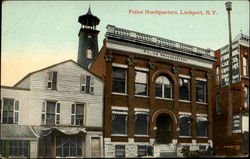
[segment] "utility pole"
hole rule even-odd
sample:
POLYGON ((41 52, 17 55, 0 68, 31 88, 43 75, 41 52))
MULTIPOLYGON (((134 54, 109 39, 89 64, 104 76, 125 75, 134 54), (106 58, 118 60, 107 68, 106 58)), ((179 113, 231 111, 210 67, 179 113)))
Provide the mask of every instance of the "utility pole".
POLYGON ((229 35, 229 78, 228 95, 228 119, 227 130, 227 134, 228 136, 232 135, 232 125, 233 107, 232 99, 233 95, 231 90, 232 80, 232 46, 231 29, 231 19, 230 12, 232 9, 232 2, 226 2, 225 5, 226 5, 226 9, 228 13, 228 19, 229 35))

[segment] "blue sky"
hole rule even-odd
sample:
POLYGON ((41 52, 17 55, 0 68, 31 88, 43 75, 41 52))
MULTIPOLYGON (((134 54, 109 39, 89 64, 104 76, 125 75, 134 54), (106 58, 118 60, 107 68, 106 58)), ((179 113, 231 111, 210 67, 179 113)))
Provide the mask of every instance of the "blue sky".
MULTIPOLYGON (((99 37, 99 49, 101 48, 106 30, 106 26, 109 24, 119 27, 161 37, 205 48, 209 48, 216 50, 222 47, 228 43, 228 28, 227 13, 225 7, 225 1, 194 1, 108 1, 104 2, 100 1, 14 1, 4 1, 2 4, 2 48, 1 85, 7 85, 12 86, 28 73, 68 59, 76 60, 77 56, 78 42, 78 33, 81 25, 77 21, 79 16, 87 12, 89 5, 91 6, 91 10, 94 15, 98 16, 101 21, 97 29, 100 30, 99 37), (216 15, 170 15, 130 14, 128 10, 136 10, 141 11, 148 10, 171 11, 200 11, 204 12, 207 10, 216 11, 216 15)), ((249 1, 233 1, 232 18, 232 36, 234 37, 240 33, 241 27, 244 34, 249 35, 249 1)))

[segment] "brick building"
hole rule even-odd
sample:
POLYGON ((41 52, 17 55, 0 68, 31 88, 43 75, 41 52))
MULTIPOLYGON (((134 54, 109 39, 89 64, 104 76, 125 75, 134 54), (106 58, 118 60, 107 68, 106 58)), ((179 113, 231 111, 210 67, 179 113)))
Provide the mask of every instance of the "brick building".
POLYGON ((249 109, 249 36, 242 34, 238 34, 234 39, 232 43, 232 82, 231 89, 233 93, 233 108, 231 113, 228 107, 228 90, 229 72, 228 67, 229 49, 228 44, 215 52, 215 56, 217 60, 213 66, 213 79, 212 83, 213 89, 213 98, 212 96, 213 102, 213 136, 214 146, 217 155, 230 155, 228 156, 244 154, 248 153, 249 131, 248 124, 249 126, 249 119, 248 115, 249 109), (229 121, 232 125, 232 134, 228 134, 228 127, 229 121), (229 118, 231 114, 232 122, 231 123, 229 118))
POLYGON ((176 155, 182 147, 192 150, 198 150, 203 151, 210 144, 212 147, 212 105, 211 101, 212 93, 212 85, 211 81, 212 73, 212 66, 215 60, 213 56, 213 51, 209 49, 205 49, 162 38, 153 36, 108 25, 104 43, 102 48, 90 67, 90 71, 104 79, 105 88, 104 107, 104 145, 105 157, 138 157, 146 155, 146 147, 151 144, 154 148, 154 157, 176 155))

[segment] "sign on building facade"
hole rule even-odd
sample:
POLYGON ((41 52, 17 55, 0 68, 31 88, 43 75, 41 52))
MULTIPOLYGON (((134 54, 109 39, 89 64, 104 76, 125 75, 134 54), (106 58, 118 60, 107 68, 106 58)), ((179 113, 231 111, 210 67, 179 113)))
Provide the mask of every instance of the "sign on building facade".
MULTIPOLYGON (((227 46, 221 49, 221 83, 222 87, 229 85, 229 49, 228 44, 227 46)), ((233 43, 232 52, 232 83, 235 83, 240 82, 240 57, 239 53, 240 51, 239 47, 238 42, 234 42, 236 43, 233 43)))
POLYGON ((235 133, 241 133, 242 131, 242 115, 240 113, 236 113, 238 114, 233 115, 233 123, 232 132, 235 133))

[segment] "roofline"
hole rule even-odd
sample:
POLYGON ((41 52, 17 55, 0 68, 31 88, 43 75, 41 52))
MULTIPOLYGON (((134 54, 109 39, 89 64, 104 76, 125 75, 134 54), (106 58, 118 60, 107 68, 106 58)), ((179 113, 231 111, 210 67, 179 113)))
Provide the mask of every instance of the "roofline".
POLYGON ((8 89, 19 90, 30 91, 30 89, 28 88, 26 88, 14 87, 8 86, 0 86, 1 88, 8 89))
POLYGON ((84 70, 92 74, 96 77, 102 81, 104 81, 102 79, 91 72, 87 69, 83 67, 73 60, 72 59, 68 59, 70 60, 63 61, 59 63, 46 67, 36 71, 32 72, 28 74, 24 77, 12 87, 15 87, 20 83, 31 75, 38 72, 43 71, 52 67, 54 67, 61 64, 68 62, 72 62, 84 70))

